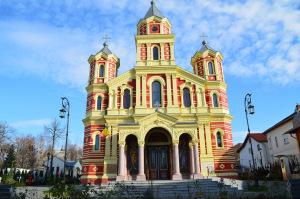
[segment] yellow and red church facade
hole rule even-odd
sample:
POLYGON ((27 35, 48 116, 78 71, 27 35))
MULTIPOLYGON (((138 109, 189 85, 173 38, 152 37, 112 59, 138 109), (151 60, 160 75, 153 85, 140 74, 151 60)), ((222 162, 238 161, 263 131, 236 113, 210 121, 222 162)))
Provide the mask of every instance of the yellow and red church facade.
POLYGON ((135 67, 121 75, 117 75, 120 61, 118 57, 110 51, 106 42, 100 51, 88 59, 90 66, 89 84, 86 88, 87 94, 86 116, 83 121, 85 128, 81 183, 98 184, 121 180, 166 180, 197 179, 203 176, 217 176, 232 177, 236 176, 231 127, 232 117, 229 112, 222 63, 223 58, 220 52, 213 50, 204 40, 201 47, 191 59, 192 73, 175 64, 174 49, 175 36, 172 32, 172 27, 168 19, 163 16, 157 8, 153 1, 147 13, 137 24, 136 47, 136 63, 135 67))

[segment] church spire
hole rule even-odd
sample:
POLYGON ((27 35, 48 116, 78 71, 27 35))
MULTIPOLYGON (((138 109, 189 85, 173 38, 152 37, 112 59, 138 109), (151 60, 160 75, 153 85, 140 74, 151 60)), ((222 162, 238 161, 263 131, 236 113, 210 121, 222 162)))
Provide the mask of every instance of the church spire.
POLYGON ((147 12, 144 18, 145 19, 150 18, 148 17, 154 16, 162 18, 164 18, 164 17, 156 6, 155 3, 155 1, 153 0, 151 2, 151 6, 147 12))

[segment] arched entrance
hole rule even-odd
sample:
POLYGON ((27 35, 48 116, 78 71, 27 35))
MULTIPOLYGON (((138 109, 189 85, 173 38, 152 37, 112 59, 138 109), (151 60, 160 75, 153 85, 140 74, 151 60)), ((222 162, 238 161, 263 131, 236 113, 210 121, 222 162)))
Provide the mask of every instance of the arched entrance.
POLYGON ((170 134, 165 129, 161 128, 153 128, 148 132, 146 137, 145 140, 145 160, 146 176, 147 180, 169 180, 171 176, 171 171, 172 171, 171 167, 172 157, 172 140, 170 134))
POLYGON ((193 165, 191 154, 191 150, 190 143, 192 139, 190 135, 185 133, 179 136, 179 157, 180 173, 182 174, 182 178, 187 179, 191 178, 191 174, 193 173, 192 169, 193 165))

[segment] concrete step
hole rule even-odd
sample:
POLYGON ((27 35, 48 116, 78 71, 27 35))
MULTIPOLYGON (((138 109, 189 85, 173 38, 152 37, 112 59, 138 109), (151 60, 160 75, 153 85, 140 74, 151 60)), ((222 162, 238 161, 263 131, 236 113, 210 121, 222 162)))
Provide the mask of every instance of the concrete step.
POLYGON ((187 180, 173 181, 169 180, 157 181, 133 181, 115 182, 111 182, 110 184, 101 186, 101 189, 113 189, 117 187, 125 189, 123 195, 132 197, 131 198, 144 196, 144 195, 148 190, 152 191, 153 195, 157 198, 164 198, 162 199, 181 197, 187 198, 192 197, 196 197, 200 198, 206 195, 213 196, 220 195, 218 194, 225 191, 229 194, 235 194, 240 192, 237 188, 226 185, 221 186, 222 189, 220 189, 219 183, 210 179, 202 179, 200 180, 187 180))
POLYGON ((11 194, 10 189, 11 191, 11 186, 7 185, 0 185, 0 199, 9 199, 11 198, 11 194))

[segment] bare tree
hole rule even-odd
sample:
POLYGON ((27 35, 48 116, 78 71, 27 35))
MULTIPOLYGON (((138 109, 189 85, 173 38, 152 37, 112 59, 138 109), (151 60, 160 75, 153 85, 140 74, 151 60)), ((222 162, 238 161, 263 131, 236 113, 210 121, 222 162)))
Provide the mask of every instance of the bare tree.
POLYGON ((15 141, 16 159, 16 166, 21 168, 32 169, 34 168, 36 160, 37 155, 37 151, 35 147, 35 138, 32 136, 25 136, 21 137, 17 137, 15 141))
POLYGON ((52 142, 51 148, 50 155, 51 153, 50 167, 50 171, 51 175, 53 173, 52 169, 53 163, 54 150, 57 139, 61 138, 63 134, 64 131, 63 130, 60 126, 60 123, 56 120, 58 119, 54 119, 49 126, 45 126, 45 133, 49 133, 50 134, 51 144, 52 142))
POLYGON ((44 166, 44 160, 45 160, 47 156, 47 152, 51 152, 49 151, 51 150, 47 151, 47 147, 51 146, 48 144, 46 144, 46 141, 45 136, 44 136, 40 134, 35 137, 35 141, 36 145, 35 147, 37 151, 37 155, 36 159, 35 168, 40 168, 44 166))
POLYGON ((10 136, 14 131, 15 130, 6 123, 7 122, 0 121, 0 168, 2 168, 9 149, 10 148, 10 144, 8 143, 10 136))
POLYGON ((81 160, 82 156, 82 148, 75 144, 70 144, 68 147, 67 156, 69 160, 78 161, 76 160, 81 160))

